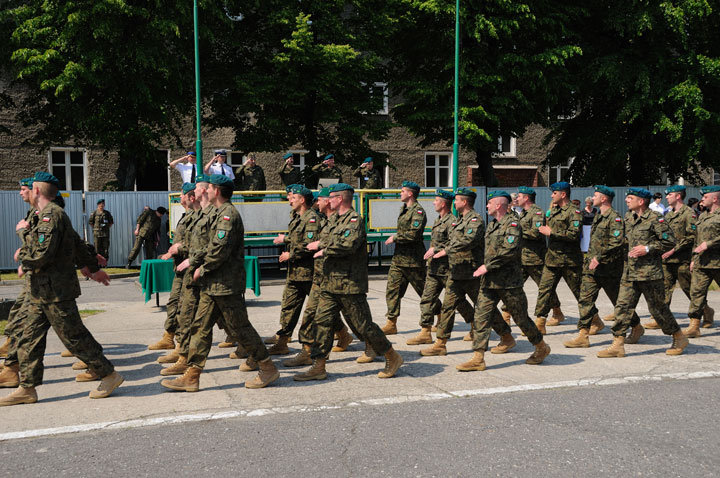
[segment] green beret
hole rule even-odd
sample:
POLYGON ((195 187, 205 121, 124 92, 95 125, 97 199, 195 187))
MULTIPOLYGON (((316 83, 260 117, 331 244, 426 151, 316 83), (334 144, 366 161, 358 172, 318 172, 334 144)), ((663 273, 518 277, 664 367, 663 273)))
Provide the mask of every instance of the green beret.
POLYGON ((329 191, 331 192, 350 191, 354 193, 354 188, 348 184, 344 183, 337 183, 329 186, 329 191))
POLYGON ((20 186, 25 186, 29 188, 32 188, 33 182, 33 177, 27 177, 29 178, 24 178, 19 181, 20 186))
POLYGON ((562 182, 557 182, 549 186, 552 191, 570 191, 571 187, 569 183, 564 181, 560 181, 562 182))
POLYGON ((536 191, 532 188, 525 186, 522 186, 518 187, 518 193, 529 195, 536 195, 536 191))
POLYGON ((284 160, 286 160, 293 156, 293 153, 287 152, 289 153, 286 153, 283 157, 284 160))
POLYGON ((313 199, 313 203, 316 202, 319 196, 319 192, 313 192, 312 195, 313 199))
POLYGON ((666 193, 664 194, 672 193, 686 192, 686 187, 683 185, 671 185, 666 188, 664 192, 666 193))
POLYGON ((476 192, 471 189, 464 187, 459 187, 461 188, 457 188, 455 192, 455 196, 463 196, 470 197, 475 200, 477 196, 476 192))
POLYGON ((454 194, 450 191, 445 190, 441 189, 437 189, 436 192, 436 196, 444 199, 448 201, 452 201, 454 198, 454 194))
POLYGON ((182 189, 182 194, 186 195, 190 192, 195 190, 197 184, 189 182, 187 182, 183 184, 182 189))
POLYGON ((372 157, 368 157, 364 159, 363 164, 373 162, 373 158, 372 157))
POLYGON ((49 173, 41 171, 36 173, 33 179, 33 182, 44 182, 52 184, 59 188, 59 181, 56 177, 49 173))
POLYGON ((227 176, 219 174, 213 174, 209 176, 208 181, 211 184, 221 187, 228 187, 233 188, 234 186, 233 180, 227 176))
POLYGON ((708 186, 702 187, 700 191, 702 195, 703 194, 714 193, 720 192, 720 186, 714 185, 710 185, 708 186))
POLYGON ((328 198, 330 193, 330 189, 327 187, 323 188, 318 192, 318 197, 321 198, 328 198))
POLYGON ((403 180, 401 187, 411 189, 417 192, 421 191, 420 190, 420 186, 416 183, 412 181, 406 181, 408 180, 404 181, 403 180))
POLYGON ((503 190, 493 190, 495 191, 490 191, 487 196, 488 201, 494 198, 500 197, 504 197, 508 199, 508 201, 512 201, 510 194, 503 190))
POLYGON ((105 199, 103 198, 104 199, 99 199, 96 204, 98 205, 102 203, 105 203, 105 199))
POLYGON ((287 187, 286 191, 294 194, 298 194, 303 195, 307 194, 310 190, 303 185, 299 184, 293 184, 287 187))
POLYGON ((613 189, 604 185, 595 185, 594 187, 595 191, 600 193, 611 198, 615 198, 615 193, 613 189))
POLYGON ((204 174, 197 174, 195 178, 195 183, 208 183, 209 181, 209 176, 204 174))
POLYGON ((642 188, 632 187, 627 190, 626 196, 630 196, 631 195, 646 199, 652 199, 653 195, 649 190, 642 188))
POLYGON ((286 193, 291 193, 293 188, 300 185, 296 184, 292 184, 287 186, 286 187, 285 189, 286 193))

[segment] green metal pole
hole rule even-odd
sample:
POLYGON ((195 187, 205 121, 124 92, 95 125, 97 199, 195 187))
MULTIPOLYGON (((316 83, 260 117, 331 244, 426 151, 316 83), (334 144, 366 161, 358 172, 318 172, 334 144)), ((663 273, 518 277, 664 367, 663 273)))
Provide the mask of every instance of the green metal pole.
POLYGON ((196 148, 196 162, 197 174, 202 174, 203 168, 203 163, 201 127, 201 102, 200 79, 199 45, 198 32, 198 9, 197 0, 194 0, 194 42, 195 64, 195 78, 196 100, 196 127, 197 131, 196 148))
POLYGON ((455 52, 454 75, 454 138, 453 147, 452 170, 453 191, 458 187, 458 156, 459 152, 458 139, 458 121, 459 99, 459 51, 460 47, 459 36, 460 25, 459 14, 459 0, 456 0, 455 31, 455 52))

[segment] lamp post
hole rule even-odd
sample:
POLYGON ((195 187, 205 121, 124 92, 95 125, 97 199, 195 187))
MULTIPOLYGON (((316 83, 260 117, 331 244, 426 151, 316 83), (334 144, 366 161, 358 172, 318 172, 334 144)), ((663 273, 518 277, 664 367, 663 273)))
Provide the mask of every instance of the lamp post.
POLYGON ((201 129, 201 103, 200 80, 199 46, 198 33, 198 9, 197 0, 194 0, 194 46, 195 68, 196 109, 196 127, 197 131, 196 144, 196 170, 198 175, 203 169, 203 157, 201 129))
POLYGON ((459 17, 459 0, 456 0, 455 19, 455 52, 454 75, 454 139, 453 146, 452 169, 452 178, 453 190, 456 190, 458 186, 458 156, 459 152, 458 139, 458 120, 459 98, 459 46, 460 48, 459 35, 460 24, 459 17))

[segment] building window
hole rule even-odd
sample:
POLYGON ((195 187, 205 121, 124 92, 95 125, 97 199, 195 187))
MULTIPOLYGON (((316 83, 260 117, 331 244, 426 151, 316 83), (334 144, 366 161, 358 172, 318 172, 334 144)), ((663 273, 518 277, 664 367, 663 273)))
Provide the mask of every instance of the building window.
POLYGON ((451 173, 451 161, 452 153, 446 152, 432 152, 428 153, 425 153, 425 187, 450 187, 452 182, 451 173))
POLYGON ((309 151, 305 150, 298 151, 287 151, 292 153, 293 159, 293 166, 298 169, 302 171, 306 167, 305 160, 305 154, 309 151))
POLYGON ((232 151, 227 151, 227 163, 233 170, 238 167, 242 166, 244 161, 245 157, 244 153, 232 151))
POLYGON ((500 136, 498 139, 498 153, 494 156, 502 158, 516 158, 516 138, 511 136, 500 136))
POLYGON ((573 158, 570 158, 566 163, 558 165, 552 166, 549 169, 549 184, 561 181, 566 181, 570 182, 569 169, 573 161, 573 158))
POLYGON ((86 151, 75 148, 52 148, 49 153, 49 172, 59 179, 59 190, 87 190, 86 157, 86 151))
POLYGON ((370 92, 371 99, 374 103, 378 105, 378 109, 370 114, 383 115, 389 115, 389 96, 387 83, 381 82, 376 82, 369 88, 370 92))

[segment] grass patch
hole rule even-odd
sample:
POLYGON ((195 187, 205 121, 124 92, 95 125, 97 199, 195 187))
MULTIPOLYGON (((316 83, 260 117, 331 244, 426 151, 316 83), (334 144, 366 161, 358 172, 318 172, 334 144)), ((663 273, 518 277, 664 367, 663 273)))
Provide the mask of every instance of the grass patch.
POLYGON ((83 310, 79 310, 80 315, 82 319, 98 314, 105 312, 104 310, 90 309, 81 309, 83 310))
MULTIPOLYGON (((118 274, 123 274, 135 272, 139 272, 139 269, 130 269, 130 270, 123 268, 103 268, 109 275, 118 274)), ((17 272, 2 272, 0 275, 0 280, 18 280, 17 272)), ((84 277, 78 270, 77 274, 79 278, 84 279, 84 277)))

